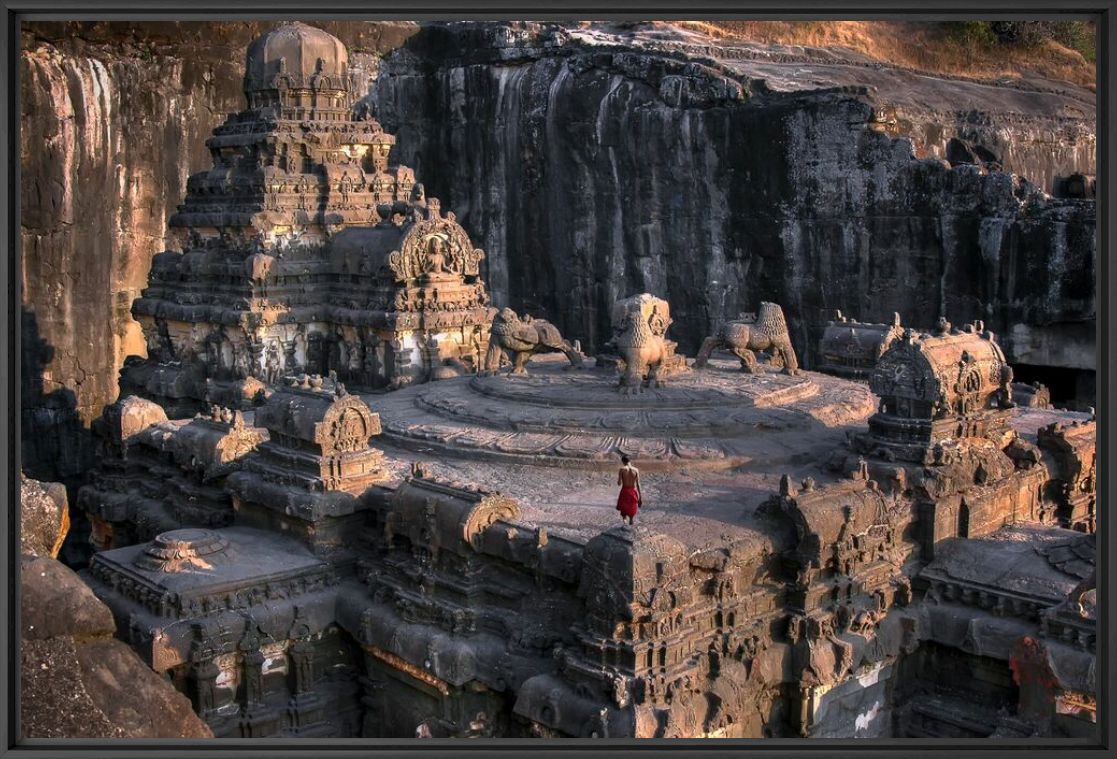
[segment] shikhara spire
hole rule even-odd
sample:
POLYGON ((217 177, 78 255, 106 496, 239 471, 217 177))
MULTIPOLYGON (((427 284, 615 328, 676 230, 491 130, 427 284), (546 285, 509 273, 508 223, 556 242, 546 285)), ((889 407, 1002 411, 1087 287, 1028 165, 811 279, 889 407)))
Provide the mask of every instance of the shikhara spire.
POLYGON ((484 356, 491 316, 480 266, 484 256, 451 213, 443 213, 437 198, 428 198, 409 167, 389 164, 394 140, 357 100, 368 88, 368 77, 350 63, 344 44, 326 32, 301 23, 289 23, 270 31, 248 46, 244 84, 247 108, 229 116, 207 141, 213 167, 188 178, 186 199, 169 221, 178 249, 155 256, 148 286, 133 305, 133 314, 145 329, 149 358, 126 367, 123 385, 128 390, 173 403, 187 413, 213 401, 246 408, 285 374, 334 372, 353 387, 393 386, 473 371, 484 356))

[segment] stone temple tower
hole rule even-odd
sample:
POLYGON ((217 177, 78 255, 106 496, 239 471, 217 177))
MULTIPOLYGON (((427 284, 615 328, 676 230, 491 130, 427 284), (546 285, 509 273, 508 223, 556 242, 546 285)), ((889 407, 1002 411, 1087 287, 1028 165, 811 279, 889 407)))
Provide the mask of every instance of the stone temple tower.
POLYGON ((188 179, 186 199, 169 221, 173 249, 155 256, 148 286, 132 307, 147 339, 148 359, 129 359, 122 377, 125 389, 153 398, 172 410, 191 413, 207 402, 245 406, 285 374, 336 372, 337 377, 355 387, 395 386, 469 371, 485 351, 491 314, 480 267, 484 255, 450 213, 442 213, 437 199, 426 197, 411 168, 389 165, 394 139, 370 115, 354 116, 367 79, 351 66, 345 45, 328 33, 301 23, 284 23, 254 41, 248 48, 244 81, 246 109, 228 117, 207 141, 214 165, 188 179))

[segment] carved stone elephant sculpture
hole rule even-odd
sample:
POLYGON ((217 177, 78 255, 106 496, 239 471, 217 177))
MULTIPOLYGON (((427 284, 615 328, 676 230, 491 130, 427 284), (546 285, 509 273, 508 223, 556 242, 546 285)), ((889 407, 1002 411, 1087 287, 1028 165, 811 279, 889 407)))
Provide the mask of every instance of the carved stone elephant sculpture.
POLYGON ((729 322, 722 326, 716 335, 709 337, 704 341, 694 364, 695 368, 706 367, 710 356, 715 349, 724 349, 741 359, 743 372, 758 373, 757 352, 766 352, 773 356, 773 363, 781 363, 783 372, 790 375, 799 374, 797 358, 791 342, 783 312, 778 304, 762 302, 756 315, 729 322))
POLYGON ((505 351, 513 355, 511 374, 526 375, 526 362, 536 353, 561 352, 565 354, 572 368, 581 368, 584 358, 569 342, 562 337, 558 329, 548 321, 528 317, 521 319, 511 308, 504 308, 495 315, 491 328, 489 343, 483 367, 483 374, 496 374, 500 369, 502 357, 505 351))

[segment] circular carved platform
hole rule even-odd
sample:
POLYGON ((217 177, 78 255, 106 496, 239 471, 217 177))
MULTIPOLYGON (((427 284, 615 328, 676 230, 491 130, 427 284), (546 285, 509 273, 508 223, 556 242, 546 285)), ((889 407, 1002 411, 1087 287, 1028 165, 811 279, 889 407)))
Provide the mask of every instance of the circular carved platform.
POLYGON ((618 394, 616 373, 602 369, 566 370, 562 356, 534 358, 526 376, 467 377, 421 385, 366 399, 381 416, 384 441, 412 450, 434 452, 460 458, 478 458, 536 465, 596 468, 613 467, 620 453, 628 454, 640 465, 654 470, 681 467, 726 468, 737 466, 763 454, 765 439, 807 433, 816 426, 834 427, 860 423, 874 410, 874 400, 866 385, 806 372, 794 377, 774 372, 752 375, 741 372, 737 362, 712 360, 709 369, 674 375, 665 386, 632 397, 618 394))
POLYGON ((160 533, 136 560, 136 565, 149 571, 175 572, 190 569, 211 569, 215 563, 224 563, 225 559, 224 554, 229 542, 217 532, 201 528, 184 528, 160 533))

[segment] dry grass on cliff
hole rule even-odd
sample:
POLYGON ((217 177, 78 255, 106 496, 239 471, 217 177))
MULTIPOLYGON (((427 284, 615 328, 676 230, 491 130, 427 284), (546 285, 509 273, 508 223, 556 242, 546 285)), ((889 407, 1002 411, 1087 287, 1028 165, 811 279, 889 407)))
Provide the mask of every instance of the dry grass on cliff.
POLYGON ((846 48, 876 61, 938 74, 986 79, 1019 79, 1040 78, 1069 82, 1095 90, 1096 65, 1079 52, 1049 39, 1034 45, 1017 47, 961 38, 946 24, 938 22, 840 21, 715 21, 678 21, 672 25, 718 38, 776 44, 829 48, 846 48))

